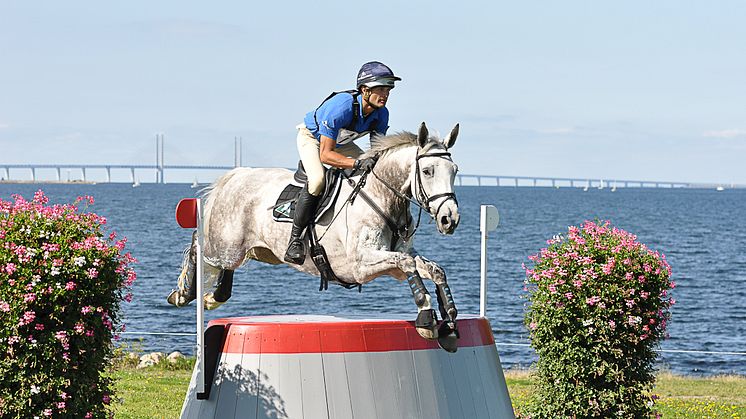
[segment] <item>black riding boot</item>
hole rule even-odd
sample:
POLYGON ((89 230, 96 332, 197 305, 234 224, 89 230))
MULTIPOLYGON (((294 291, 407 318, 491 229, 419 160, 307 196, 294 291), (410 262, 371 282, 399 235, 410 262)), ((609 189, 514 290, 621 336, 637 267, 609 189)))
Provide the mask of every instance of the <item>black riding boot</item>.
POLYGON ((296 202, 293 224, 290 241, 284 259, 286 262, 300 265, 304 263, 306 254, 304 245, 301 239, 301 235, 310 221, 314 214, 319 197, 309 193, 307 183, 301 191, 296 202))

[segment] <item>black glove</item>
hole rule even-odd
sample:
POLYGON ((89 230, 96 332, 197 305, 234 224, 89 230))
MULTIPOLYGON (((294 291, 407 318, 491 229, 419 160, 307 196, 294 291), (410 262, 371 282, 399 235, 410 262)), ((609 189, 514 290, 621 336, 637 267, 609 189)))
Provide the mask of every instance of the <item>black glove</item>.
POLYGON ((377 161, 377 157, 370 157, 366 158, 355 160, 353 165, 353 169, 356 173, 361 172, 368 172, 372 170, 375 165, 377 161))

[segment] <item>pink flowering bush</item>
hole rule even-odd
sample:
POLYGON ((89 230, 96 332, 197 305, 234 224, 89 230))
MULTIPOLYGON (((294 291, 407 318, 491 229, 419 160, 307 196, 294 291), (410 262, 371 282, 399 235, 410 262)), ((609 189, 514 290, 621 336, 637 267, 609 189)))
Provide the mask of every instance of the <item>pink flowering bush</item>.
POLYGON ((586 221, 582 228, 570 227, 566 236, 558 236, 548 241, 548 247, 529 258, 535 265, 526 269, 526 288, 529 301, 525 317, 532 345, 539 357, 536 366, 536 392, 530 406, 530 416, 536 418, 644 418, 654 414, 654 395, 650 394, 655 379, 653 366, 657 356, 656 348, 666 336, 666 325, 670 318, 669 308, 676 302, 668 293, 676 285, 670 280, 671 270, 663 255, 636 241, 636 236, 602 222, 586 221))
POLYGON ((125 239, 117 241, 115 233, 106 236, 102 229, 107 220, 95 214, 80 211, 78 203, 94 203, 91 197, 79 198, 74 204, 47 206, 48 198, 39 190, 30 203, 16 194, 13 202, 0 201, 0 378, 0 418, 62 417, 77 418, 109 417, 112 391, 111 380, 103 374, 113 351, 112 340, 123 327, 119 320, 120 301, 130 298, 128 290, 137 275, 128 265, 135 261, 129 253, 124 253, 125 239))

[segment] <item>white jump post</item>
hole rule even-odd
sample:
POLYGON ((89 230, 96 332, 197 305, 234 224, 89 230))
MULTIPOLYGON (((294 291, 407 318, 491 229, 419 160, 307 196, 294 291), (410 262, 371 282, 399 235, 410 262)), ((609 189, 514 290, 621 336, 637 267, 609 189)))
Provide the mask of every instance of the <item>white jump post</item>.
POLYGON ((202 259, 203 245, 203 227, 202 204, 201 199, 195 198, 188 198, 181 200, 177 206, 176 213, 176 218, 179 225, 184 228, 196 228, 196 283, 197 307, 196 320, 197 346, 196 351, 197 363, 195 367, 197 371, 197 378, 196 387, 197 399, 205 399, 205 349, 203 283, 203 263, 202 259))
POLYGON ((480 298, 480 317, 486 317, 487 295, 487 240, 488 232, 494 231, 497 227, 499 223, 499 214, 496 208, 491 205, 481 205, 480 227, 481 235, 481 275, 480 298))

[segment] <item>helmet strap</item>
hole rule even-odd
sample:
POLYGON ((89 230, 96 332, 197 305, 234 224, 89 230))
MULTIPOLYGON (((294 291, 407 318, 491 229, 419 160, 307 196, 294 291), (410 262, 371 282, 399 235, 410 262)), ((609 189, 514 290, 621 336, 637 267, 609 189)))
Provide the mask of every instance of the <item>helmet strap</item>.
POLYGON ((367 92, 363 92, 362 97, 362 101, 361 105, 363 109, 363 114, 366 115, 365 111, 366 107, 370 109, 375 110, 379 108, 372 103, 369 100, 371 93, 369 89, 367 92))

